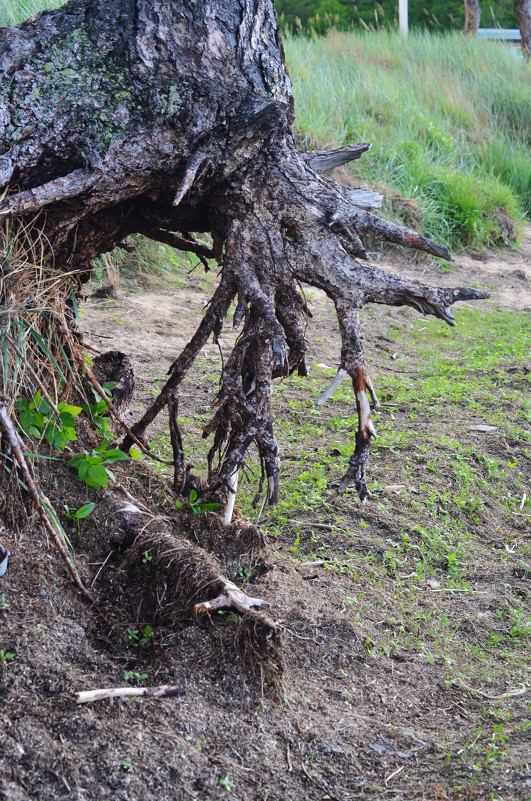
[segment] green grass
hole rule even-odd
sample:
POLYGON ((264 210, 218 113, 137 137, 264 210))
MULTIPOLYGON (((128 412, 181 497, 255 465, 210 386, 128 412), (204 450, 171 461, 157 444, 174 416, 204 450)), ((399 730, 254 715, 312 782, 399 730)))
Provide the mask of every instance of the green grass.
MULTIPOLYGON (((515 223, 531 210, 531 161, 528 154, 531 141, 531 66, 518 58, 512 49, 495 43, 466 39, 461 34, 432 35, 417 32, 405 40, 396 34, 383 31, 376 33, 330 33, 323 38, 288 37, 285 43, 287 60, 294 85, 296 124, 303 147, 334 147, 365 140, 373 144, 371 151, 350 167, 354 177, 373 186, 382 184, 386 195, 385 213, 398 217, 405 207, 395 196, 412 200, 423 232, 447 245, 479 247, 507 243, 515 236, 515 223)), ((411 204, 404 209, 411 215, 411 204)))
POLYGON ((48 9, 56 8, 64 4, 61 0, 3 0, 0 6, 0 27, 6 27, 15 25, 43 10, 48 9))

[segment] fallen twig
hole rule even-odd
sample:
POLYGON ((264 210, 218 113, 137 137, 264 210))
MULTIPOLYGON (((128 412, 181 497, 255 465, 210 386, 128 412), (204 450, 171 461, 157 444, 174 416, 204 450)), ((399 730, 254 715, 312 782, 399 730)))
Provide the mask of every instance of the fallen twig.
POLYGON ((141 697, 166 698, 180 696, 184 694, 183 690, 177 686, 167 685, 155 686, 157 687, 141 688, 127 687, 82 691, 78 692, 76 700, 78 704, 87 703, 103 700, 124 697, 141 697))
POLYGON ((525 684, 518 688, 509 689, 505 693, 497 695, 493 695, 486 693, 483 691, 472 687, 461 678, 457 678, 456 683, 463 689, 469 692, 473 695, 490 700, 504 700, 508 698, 523 695, 530 689, 525 684))
POLYGON ((404 766, 400 766, 400 767, 390 774, 385 780, 385 784, 387 787, 388 782, 394 777, 398 775, 403 769, 404 771, 404 766))

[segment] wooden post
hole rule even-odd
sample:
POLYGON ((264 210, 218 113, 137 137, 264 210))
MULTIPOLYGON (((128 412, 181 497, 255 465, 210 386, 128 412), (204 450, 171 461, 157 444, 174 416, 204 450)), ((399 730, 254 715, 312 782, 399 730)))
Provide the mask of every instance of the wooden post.
POLYGON ((408 35, 408 0, 399 0, 399 31, 402 36, 407 37, 408 35))

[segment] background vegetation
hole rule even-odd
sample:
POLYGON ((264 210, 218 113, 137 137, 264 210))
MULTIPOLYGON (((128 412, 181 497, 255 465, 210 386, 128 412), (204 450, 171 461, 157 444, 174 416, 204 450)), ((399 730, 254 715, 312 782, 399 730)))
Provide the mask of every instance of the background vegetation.
POLYGON ((531 161, 528 154, 531 141, 531 66, 518 59, 511 48, 491 42, 466 39, 459 33, 435 35, 424 32, 414 33, 406 40, 391 31, 343 33, 331 30, 324 38, 286 37, 287 61, 294 84, 297 127, 304 147, 339 146, 358 141, 372 142, 372 150, 350 168, 359 182, 381 187, 386 197, 385 214, 402 218, 443 243, 478 247, 512 240, 513 224, 523 214, 531 214, 531 161))
MULTIPOLYGON (((276 0, 276 6, 285 26, 292 32, 301 31, 323 33, 332 25, 339 30, 370 27, 378 29, 398 25, 398 3, 394 0, 330 0, 276 0)), ((409 23, 412 28, 439 31, 453 29, 462 29, 464 24, 464 4, 462 0, 409 0, 409 23)), ((516 23, 513 7, 511 0, 495 0, 482 6, 482 27, 493 27, 516 28, 516 23)))

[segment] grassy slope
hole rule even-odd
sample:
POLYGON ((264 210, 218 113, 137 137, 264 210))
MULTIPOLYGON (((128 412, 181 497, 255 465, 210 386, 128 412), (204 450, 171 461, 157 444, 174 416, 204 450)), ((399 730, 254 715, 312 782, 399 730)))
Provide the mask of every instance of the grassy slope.
POLYGON ((62 0, 3 0, 0 6, 0 27, 6 27, 18 24, 22 21, 43 10, 59 7, 64 4, 62 0))
POLYGON ((531 214, 531 161, 528 154, 531 141, 531 66, 518 59, 512 49, 492 43, 465 39, 459 33, 440 36, 413 33, 407 41, 388 32, 361 34, 333 32, 321 39, 287 38, 286 45, 287 59, 294 85, 297 126, 305 146, 338 146, 357 141, 373 142, 372 150, 351 168, 360 180, 371 184, 383 184, 388 188, 387 213, 397 212, 398 204, 390 199, 395 194, 419 202, 422 230, 441 242, 479 247, 504 240, 503 221, 506 213, 515 220, 521 212, 531 214))

